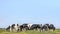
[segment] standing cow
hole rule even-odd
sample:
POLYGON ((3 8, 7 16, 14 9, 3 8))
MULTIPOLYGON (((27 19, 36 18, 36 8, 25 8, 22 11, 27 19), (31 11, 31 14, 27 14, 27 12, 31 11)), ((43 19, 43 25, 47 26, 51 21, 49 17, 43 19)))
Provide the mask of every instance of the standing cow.
POLYGON ((25 31, 29 29, 28 24, 24 24, 20 25, 20 31, 26 30, 25 31))
POLYGON ((41 27, 43 26, 39 24, 33 24, 30 29, 32 30, 36 30, 40 31, 41 27))
POLYGON ((55 27, 52 23, 51 25, 50 23, 49 30, 52 29, 54 31, 55 31, 55 27))
POLYGON ((12 31, 18 32, 19 30, 20 29, 18 24, 13 24, 11 25, 5 29, 8 30, 11 32, 12 31))
POLYGON ((40 31, 47 31, 48 27, 47 25, 44 25, 42 26, 40 31))
POLYGON ((44 29, 45 31, 53 29, 51 30, 55 31, 55 28, 53 24, 48 25, 50 24, 44 24, 41 28, 42 32, 44 29))

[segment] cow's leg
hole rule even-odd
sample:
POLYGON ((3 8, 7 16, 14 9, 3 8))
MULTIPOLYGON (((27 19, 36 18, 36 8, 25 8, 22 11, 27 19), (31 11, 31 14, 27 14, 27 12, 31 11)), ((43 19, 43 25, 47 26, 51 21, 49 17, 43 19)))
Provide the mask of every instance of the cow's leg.
POLYGON ((37 28, 38 31, 40 31, 40 28, 37 28))
POLYGON ((55 27, 54 26, 53 31, 55 31, 55 27))
POLYGON ((40 29, 40 32, 44 31, 42 30, 44 29, 40 29))
POLYGON ((10 28, 10 32, 12 32, 12 28, 10 28))

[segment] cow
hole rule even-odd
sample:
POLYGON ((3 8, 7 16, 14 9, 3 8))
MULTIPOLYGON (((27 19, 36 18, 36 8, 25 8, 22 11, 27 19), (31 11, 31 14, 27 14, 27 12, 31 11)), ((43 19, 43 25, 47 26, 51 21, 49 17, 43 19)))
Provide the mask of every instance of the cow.
POLYGON ((8 30, 11 32, 12 31, 18 32, 20 28, 18 24, 13 24, 11 25, 5 29, 8 30))
POLYGON ((52 23, 51 25, 50 23, 49 30, 52 29, 54 31, 55 31, 55 27, 52 23))
POLYGON ((36 30, 40 31, 42 25, 40 24, 33 24, 30 29, 32 30, 36 30))
POLYGON ((20 31, 26 30, 25 31, 29 29, 28 24, 24 24, 20 25, 20 31))
POLYGON ((53 29, 51 30, 55 31, 55 28, 53 24, 44 24, 41 28, 42 32, 43 30, 47 31, 53 29))
POLYGON ((48 30, 48 26, 46 25, 44 25, 42 26, 40 31, 47 31, 48 30))
POLYGON ((34 24, 29 24, 27 25, 29 30, 32 28, 30 27, 34 24))

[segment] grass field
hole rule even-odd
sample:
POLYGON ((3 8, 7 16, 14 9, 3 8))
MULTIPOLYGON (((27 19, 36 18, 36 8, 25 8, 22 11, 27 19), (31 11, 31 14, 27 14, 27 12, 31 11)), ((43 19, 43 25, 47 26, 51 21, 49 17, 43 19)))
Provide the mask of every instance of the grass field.
POLYGON ((44 32, 34 31, 32 30, 28 31, 16 32, 9 32, 2 30, 0 30, 0 34, 60 34, 60 30, 59 29, 53 32, 54 31, 48 31, 44 32))

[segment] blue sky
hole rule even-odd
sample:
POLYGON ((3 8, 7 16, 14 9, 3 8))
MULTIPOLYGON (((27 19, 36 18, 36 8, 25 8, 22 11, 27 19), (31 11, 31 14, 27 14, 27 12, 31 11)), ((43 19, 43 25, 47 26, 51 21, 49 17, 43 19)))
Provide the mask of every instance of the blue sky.
POLYGON ((60 28, 60 0, 0 0, 0 27, 6 27, 11 24, 16 23, 20 24, 27 23, 31 23, 34 24, 32 23, 43 24, 47 23, 51 24, 51 23, 55 25, 56 28, 60 28))

